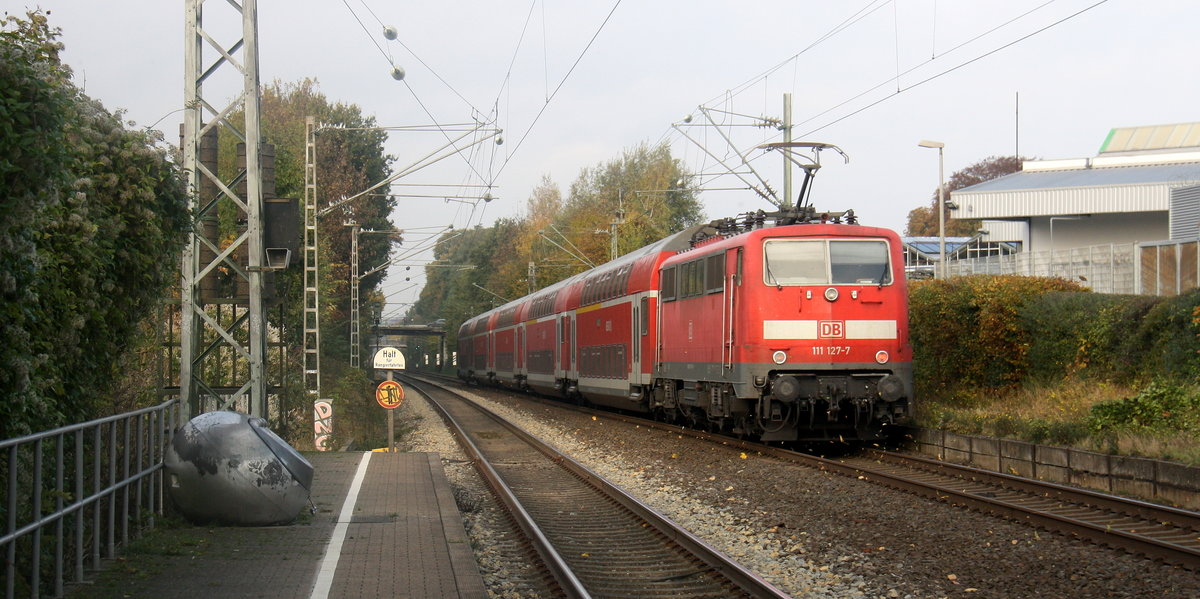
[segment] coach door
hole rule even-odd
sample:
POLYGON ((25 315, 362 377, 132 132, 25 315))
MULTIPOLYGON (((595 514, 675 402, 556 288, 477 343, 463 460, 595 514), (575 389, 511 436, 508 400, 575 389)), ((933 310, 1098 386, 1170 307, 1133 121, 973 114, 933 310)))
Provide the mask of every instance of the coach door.
POLYGON ((561 369, 563 377, 569 377, 572 366, 572 336, 571 315, 560 315, 557 328, 558 347, 557 347, 559 369, 561 369))
POLYGON ((634 384, 642 384, 642 360, 643 342, 648 332, 648 297, 642 296, 632 303, 631 318, 631 345, 632 355, 630 375, 634 384))

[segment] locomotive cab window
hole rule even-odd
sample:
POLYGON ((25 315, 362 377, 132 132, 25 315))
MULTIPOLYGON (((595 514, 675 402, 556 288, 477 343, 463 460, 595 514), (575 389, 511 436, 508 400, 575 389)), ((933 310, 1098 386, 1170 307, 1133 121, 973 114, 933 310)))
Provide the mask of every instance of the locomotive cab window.
POLYGON ((879 241, 845 241, 831 240, 829 246, 832 284, 850 284, 883 285, 891 283, 887 243, 879 241))
POLYGON ((764 283, 773 286, 831 285, 884 285, 892 283, 887 242, 871 240, 769 240, 764 245, 764 283))

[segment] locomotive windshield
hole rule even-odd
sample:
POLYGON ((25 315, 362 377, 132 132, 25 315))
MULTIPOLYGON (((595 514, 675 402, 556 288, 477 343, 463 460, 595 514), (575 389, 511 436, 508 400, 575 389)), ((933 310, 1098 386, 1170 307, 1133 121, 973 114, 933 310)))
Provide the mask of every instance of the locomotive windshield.
POLYGON ((768 240, 764 245, 764 282, 769 285, 780 286, 825 285, 884 285, 892 282, 887 243, 883 241, 845 240, 768 240))

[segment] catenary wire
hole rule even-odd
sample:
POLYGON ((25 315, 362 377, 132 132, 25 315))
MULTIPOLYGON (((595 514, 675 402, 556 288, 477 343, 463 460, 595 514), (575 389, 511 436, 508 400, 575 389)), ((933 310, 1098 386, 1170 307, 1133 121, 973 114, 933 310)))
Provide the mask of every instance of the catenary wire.
POLYGON ((509 153, 508 157, 501 166, 496 175, 503 171, 507 167, 513 156, 523 143, 546 110, 550 103, 558 93, 585 56, 621 4, 622 0, 616 0, 612 8, 579 55, 542 106, 533 120, 509 153))

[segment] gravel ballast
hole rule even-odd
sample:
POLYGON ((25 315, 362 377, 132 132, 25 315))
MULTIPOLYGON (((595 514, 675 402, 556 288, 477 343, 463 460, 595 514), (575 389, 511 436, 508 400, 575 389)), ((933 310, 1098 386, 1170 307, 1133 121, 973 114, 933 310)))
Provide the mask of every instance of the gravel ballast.
MULTIPOLYGON (((868 483, 669 432, 637 426, 531 402, 486 389, 471 388, 464 393, 561 450, 795 597, 910 598, 962 596, 979 597, 1200 597, 1200 574, 1068 539, 1061 536, 868 483)), ((411 449, 442 453, 451 485, 480 506, 463 512, 486 578, 507 582, 524 580, 517 564, 501 563, 516 556, 491 551, 490 525, 504 520, 488 495, 485 499, 468 489, 471 476, 482 493, 488 494, 437 417, 422 401, 413 397, 412 410, 422 419, 410 440, 411 449)), ((502 583, 496 597, 536 596, 534 589, 504 588, 502 583)))

